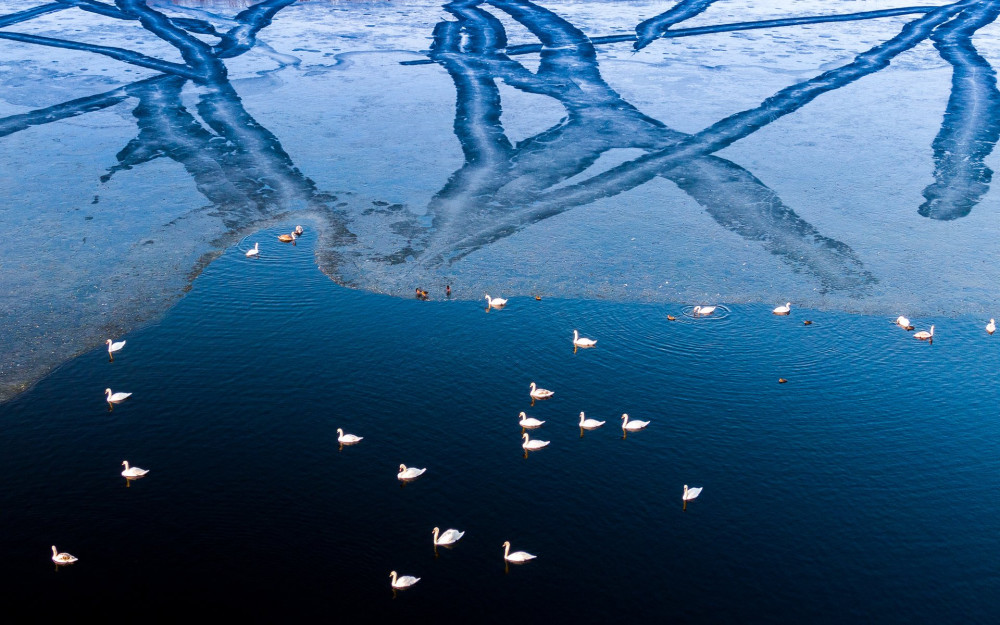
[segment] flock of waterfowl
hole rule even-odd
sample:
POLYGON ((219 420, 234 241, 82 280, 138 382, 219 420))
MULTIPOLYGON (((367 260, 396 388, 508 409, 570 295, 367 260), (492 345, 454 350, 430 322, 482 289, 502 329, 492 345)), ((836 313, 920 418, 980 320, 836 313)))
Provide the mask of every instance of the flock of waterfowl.
MULTIPOLYGON (((550 445, 550 441, 531 438, 527 431, 541 427, 545 422, 519 412, 518 423, 522 429, 522 446, 526 458, 529 451, 537 451, 550 445)), ((438 527, 432 529, 434 546, 449 546, 461 539, 465 532, 450 528, 441 533, 438 527)), ((523 563, 535 559, 535 555, 522 551, 510 552, 510 541, 505 541, 502 545, 504 562, 523 563)), ((408 575, 399 576, 396 571, 390 571, 391 586, 394 590, 408 588, 417 583, 421 578, 408 575)), ((408 467, 400 463, 397 478, 402 482, 413 481, 425 473, 427 468, 408 467)), ((648 426, 651 422, 633 419, 626 413, 621 416, 623 433, 638 431, 648 426)), ((127 460, 123 460, 124 469, 120 474, 129 481, 145 476, 150 471, 130 465, 127 460)), ((538 387, 534 381, 529 384, 529 396, 532 401, 549 399, 554 395, 553 391, 538 387)), ((66 552, 60 552, 52 545, 52 561, 58 565, 65 565, 77 562, 78 558, 66 552)), ((364 437, 344 432, 343 428, 337 428, 337 441, 341 446, 358 444, 364 437)), ((584 412, 580 412, 578 426, 583 430, 592 430, 602 427, 607 422, 586 417, 584 412)), ((105 393, 109 409, 133 395, 128 392, 114 392, 108 387, 105 393)), ((574 330, 572 342, 574 349, 596 347, 596 340, 580 336, 578 330, 574 330)), ((697 305, 690 310, 693 317, 708 317, 717 311, 717 305, 697 305)), ((503 309, 509 300, 486 294, 487 311, 503 309)), ((684 505, 701 495, 702 487, 690 488, 685 483, 681 497, 684 505)), ((106 343, 110 361, 114 362, 114 355, 125 347, 126 341, 115 341, 108 339, 106 343)), ((277 236, 281 242, 293 242, 303 234, 303 227, 297 226, 293 232, 277 236)), ((914 338, 933 342, 935 325, 931 325, 929 330, 913 333, 914 338)), ((915 330, 907 317, 900 315, 893 323, 908 331, 915 330)), ((790 315, 792 302, 773 308, 772 313, 776 315, 790 315)), ((256 258, 260 255, 259 243, 255 243, 253 248, 246 252, 246 258, 256 258)), ((985 329, 991 336, 996 330, 995 320, 991 318, 985 329)), ((429 292, 416 288, 417 298, 427 299, 429 292)), ((451 287, 447 286, 447 295, 451 296, 451 287)), ((668 314, 668 319, 672 321, 676 318, 668 314)), ((788 382, 783 377, 779 382, 788 382)), ((806 325, 812 324, 807 320, 806 325)))

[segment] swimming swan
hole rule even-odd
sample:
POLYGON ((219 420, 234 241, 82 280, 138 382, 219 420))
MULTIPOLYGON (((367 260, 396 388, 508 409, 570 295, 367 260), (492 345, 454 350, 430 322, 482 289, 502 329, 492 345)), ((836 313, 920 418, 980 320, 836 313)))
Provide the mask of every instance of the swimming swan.
POLYGON ((595 346, 597 341, 592 339, 586 338, 580 338, 577 330, 574 330, 574 337, 573 342, 574 346, 579 347, 591 347, 595 346))
POLYGON ((790 312, 790 301, 783 306, 779 306, 773 309, 772 313, 776 315, 788 315, 790 312))
POLYGON ((714 306, 695 306, 691 312, 696 316, 706 316, 712 314, 716 310, 717 306, 713 305, 714 306))
POLYGON ((417 583, 421 579, 413 576, 402 576, 397 579, 397 571, 391 571, 390 575, 392 588, 399 589, 407 588, 417 583))
POLYGON ((895 324, 905 328, 910 325, 910 320, 904 316, 900 315, 894 322, 895 324))
POLYGON ((257 257, 259 254, 259 243, 255 243, 255 244, 254 248, 247 251, 246 253, 246 257, 257 257))
POLYGON ((580 418, 579 427, 586 429, 594 429, 604 425, 607 421, 599 421, 595 419, 585 419, 585 415, 584 412, 580 412, 580 418))
POLYGON ((519 423, 522 428, 530 429, 531 428, 536 428, 542 425, 545 421, 530 417, 527 417, 524 412, 519 412, 519 423))
POLYGON ((554 395, 554 392, 546 389, 540 388, 536 388, 536 384, 532 381, 530 384, 530 390, 529 394, 532 399, 546 399, 554 395))
POLYGON ((635 431, 644 428, 649 425, 650 421, 645 421, 637 420, 629 421, 628 413, 624 413, 621 417, 623 421, 622 428, 627 431, 635 431))
POLYGON ((125 468, 121 473, 122 476, 129 479, 142 477, 146 475, 150 471, 136 467, 130 467, 128 461, 124 460, 122 463, 125 468))
POLYGON ((684 489, 682 497, 682 501, 689 501, 697 498, 702 491, 704 487, 698 487, 689 489, 687 485, 684 485, 684 489))
POLYGON ((519 563, 526 562, 537 557, 537 556, 531 554, 523 551, 518 551, 513 553, 509 553, 510 545, 509 541, 505 541, 502 546, 504 547, 504 557, 505 561, 519 563))
POLYGON ((532 451, 540 449, 549 445, 551 441, 534 440, 530 440, 528 433, 524 433, 522 447, 527 451, 532 451))
POLYGON ((284 242, 295 242, 298 235, 294 233, 288 234, 283 234, 278 236, 279 241, 284 242))
POLYGON ((354 444, 362 440, 364 438, 351 434, 344 434, 343 429, 341 428, 337 428, 338 436, 338 442, 342 444, 354 444))
POLYGON ((934 333, 934 325, 932 325, 929 332, 925 331, 916 332, 913 337, 920 340, 932 340, 934 333))
POLYGON ((985 328, 987 332, 991 335, 995 332, 996 328, 995 320, 992 317, 988 323, 985 328))
POLYGON ((106 396, 106 400, 109 404, 116 403, 123 401, 132 395, 132 393, 120 392, 112 393, 112 389, 108 388, 105 390, 106 396))
POLYGON ((54 545, 51 547, 52 551, 52 561, 58 565, 71 564, 78 561, 78 558, 66 552, 58 552, 54 545))
POLYGON ((415 479, 424 473, 428 469, 424 468, 417 468, 413 467, 407 468, 403 463, 399 467, 399 471, 397 478, 402 481, 415 479))
POLYGON ((437 546, 444 546, 453 544, 459 540, 463 536, 465 532, 452 529, 445 530, 439 537, 439 527, 433 527, 434 544, 437 546))
POLYGON ((113 342, 112 339, 107 339, 106 343, 109 355, 113 361, 113 353, 122 350, 126 343, 124 340, 119 342, 113 342))
POLYGON ((485 297, 488 303, 488 307, 499 309, 506 305, 508 300, 501 298, 492 298, 486 293, 485 297))

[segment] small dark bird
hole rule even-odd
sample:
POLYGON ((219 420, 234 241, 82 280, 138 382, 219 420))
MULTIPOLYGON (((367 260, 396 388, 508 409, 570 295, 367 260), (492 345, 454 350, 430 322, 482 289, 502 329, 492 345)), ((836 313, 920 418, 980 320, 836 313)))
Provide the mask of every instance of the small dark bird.
POLYGON ((675 321, 676 319, 677 318, 671 315, 667 315, 668 322, 669 321, 675 321))
POLYGON ((428 291, 422 290, 420 288, 416 288, 415 291, 416 297, 419 299, 427 299, 428 295, 428 291))
POLYGON ((783 378, 779 378, 778 382, 781 384, 787 383, 787 379, 783 378))
POLYGON ((537 296, 536 294, 535 299, 537 301, 541 301, 541 296, 537 296))
POLYGON ((451 293, 451 290, 450 285, 446 285, 446 296, 450 297, 451 293))
POLYGON ((813 322, 809 320, 805 320, 804 323, 804 325, 811 325, 812 323, 813 322))

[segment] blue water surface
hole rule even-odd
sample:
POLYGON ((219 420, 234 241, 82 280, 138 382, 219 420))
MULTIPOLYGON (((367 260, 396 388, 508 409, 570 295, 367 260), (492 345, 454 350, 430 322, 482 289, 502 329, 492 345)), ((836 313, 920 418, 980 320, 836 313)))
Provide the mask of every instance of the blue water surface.
POLYGON ((484 301, 445 299, 444 285, 429 284, 430 302, 383 296, 339 287, 316 268, 311 230, 294 247, 275 240, 286 224, 251 236, 213 262, 161 322, 125 336, 128 345, 110 363, 103 345, 61 367, 31 390, 0 407, 0 549, 7 606, 139 618, 216 613, 266 621, 315 618, 365 622, 390 618, 440 622, 993 622, 1000 613, 998 551, 998 342, 973 318, 913 319, 919 330, 936 324, 934 343, 920 342, 886 318, 798 309, 781 318, 762 305, 728 305, 707 318, 693 318, 684 305, 520 297, 488 313, 484 301), (547 422, 530 435, 552 443, 525 459, 520 444, 519 411, 547 422), (452 549, 432 547, 431 528, 466 530, 452 549), (539 557, 523 566, 504 566, 501 542, 539 557), (403 486, 395 477, 399 464, 429 468, 425 476, 403 486), (415 587, 393 594, 389 571, 422 578, 415 587), (49 560, 51 543, 81 559, 58 570, 49 560), (123 458, 151 472, 130 484, 119 473, 123 458), (135 394, 110 412, 102 394, 106 387, 135 394), (620 415, 652 421, 645 430, 622 436, 620 415), (527 389, 532 380, 556 394, 532 406, 527 389), (597 348, 573 351, 572 329, 598 340, 597 348), (576 425, 581 411, 608 424, 583 434, 576 425), (359 445, 338 448, 336 428, 365 437, 359 445), (699 498, 682 507, 683 485, 705 487, 699 498), (262 243, 259 260, 244 257, 255 241, 262 243))

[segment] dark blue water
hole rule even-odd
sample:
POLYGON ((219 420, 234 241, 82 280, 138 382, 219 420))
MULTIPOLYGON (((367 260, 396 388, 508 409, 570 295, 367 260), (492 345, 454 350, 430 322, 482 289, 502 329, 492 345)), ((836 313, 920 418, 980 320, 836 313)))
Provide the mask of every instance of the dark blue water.
POLYGON ((919 342, 886 319, 797 309, 779 318, 760 306, 729 306, 714 318, 692 319, 677 305, 515 298, 503 310, 486 312, 483 300, 443 299, 443 285, 427 285, 432 301, 407 300, 342 289, 316 270, 310 232, 295 247, 275 241, 283 227, 253 236, 212 263, 161 322, 125 337, 129 343, 112 364, 102 346, 56 370, 29 392, 0 407, 0 567, 7 606, 123 616, 217 612, 263 620, 343 617, 348 622, 393 618, 441 622, 846 622, 994 622, 999 614, 1000 464, 997 372, 1000 338, 987 336, 979 319, 913 319, 920 330, 936 323, 935 343, 919 342), (521 410, 548 422, 531 436, 553 442, 524 459, 516 416, 521 410), (433 550, 433 526, 467 531, 455 548, 433 550), (504 567, 501 542, 539 555, 527 565, 504 567), (423 477, 402 487, 395 477, 399 463, 429 468, 423 477), (423 579, 394 598, 389 570, 423 579), (59 570, 48 560, 51 543, 81 559, 59 570), (131 485, 119 475, 122 459, 152 471, 131 485), (648 429, 622 437, 622 413, 652 422, 648 429), (107 387, 135 395, 109 412, 101 391, 107 387), (572 329, 599 340, 597 348, 573 352, 572 329), (556 393, 531 407, 527 388, 532 380, 556 393), (366 437, 356 446, 337 449, 337 428, 366 437), (609 423, 580 435, 578 412, 609 423), (705 486, 701 496, 682 510, 683 485, 705 486), (262 257, 250 261, 242 253, 259 239, 262 257))

